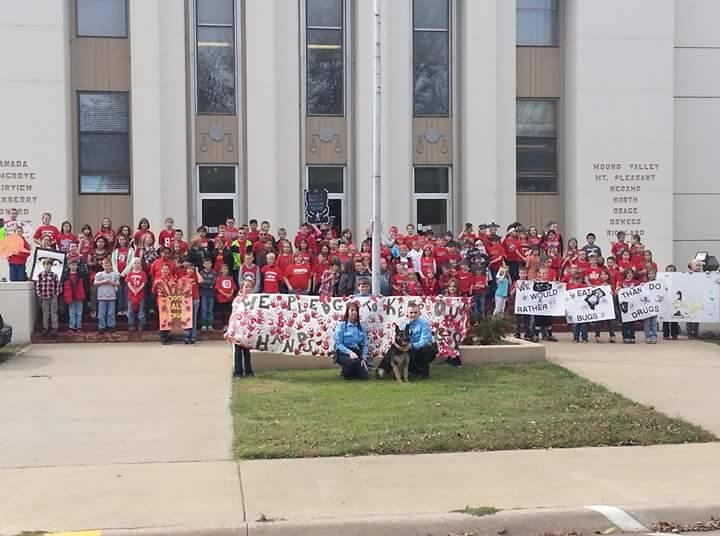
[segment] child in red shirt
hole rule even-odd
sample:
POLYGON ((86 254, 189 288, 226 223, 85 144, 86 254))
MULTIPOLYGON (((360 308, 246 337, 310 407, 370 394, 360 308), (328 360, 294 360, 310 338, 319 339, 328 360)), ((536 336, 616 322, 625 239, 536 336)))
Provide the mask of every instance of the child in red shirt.
POLYGON ((417 274, 413 270, 409 270, 407 276, 406 295, 411 296, 420 296, 422 293, 421 286, 418 281, 417 274))
POLYGON ((601 285, 601 275, 604 271, 598 264, 598 258, 594 255, 589 258, 589 267, 585 273, 585 283, 590 286, 597 286, 601 285))
POLYGON ((158 243, 159 247, 170 248, 172 247, 175 237, 174 222, 173 218, 169 217, 165 219, 165 228, 159 234, 158 239, 158 243))
POLYGON ((433 272, 429 272, 422 277, 421 283, 422 292, 424 296, 436 296, 438 292, 438 283, 434 273, 433 272))
POLYGON ((200 302, 199 288, 199 284, 202 279, 197 270, 196 266, 188 263, 185 267, 185 274, 179 279, 183 280, 187 280, 191 286, 192 292, 192 306, 193 310, 192 315, 192 327, 186 330, 185 344, 195 344, 197 335, 197 321, 200 302))
POLYGON ((222 315, 224 319, 224 330, 226 330, 231 310, 231 306, 237 287, 236 283, 230 273, 228 264, 223 264, 221 268, 215 284, 217 309, 222 315))
POLYGON ((312 274, 310 266, 304 263, 304 258, 302 252, 297 251, 294 257, 294 263, 289 265, 284 272, 284 282, 289 293, 306 294, 310 293, 311 279, 312 274))
POLYGON ((113 230, 112 225, 110 218, 105 217, 102 221, 99 229, 95 235, 95 239, 97 242, 97 238, 101 237, 105 238, 107 244, 110 249, 114 249, 115 245, 117 234, 115 230, 113 230))
MULTIPOLYGON (((622 326, 623 344, 635 344, 635 321, 630 321, 628 322, 622 322, 622 326)), ((628 288, 636 286, 638 283, 635 277, 635 273, 632 269, 628 268, 623 270, 622 275, 622 279, 618 285, 618 288, 628 288)), ((627 252, 628 256, 630 252, 626 250, 623 254, 623 258, 627 252)))
POLYGON ((466 262, 461 262, 459 265, 459 269, 456 273, 455 279, 457 280, 458 285, 461 296, 470 296, 472 291, 474 277, 470 270, 469 264, 466 262))
MULTIPOLYGON (((486 298, 488 287, 488 282, 487 271, 484 265, 480 264, 474 264, 472 270, 473 277, 472 280, 472 294, 474 305, 474 311, 478 319, 482 319, 485 317, 486 305, 486 298)), ((521 271, 527 272, 523 268, 521 271)))
POLYGON ((154 282, 160 276, 163 266, 167 266, 170 272, 170 275, 175 276, 177 269, 176 265, 171 258, 171 252, 169 248, 162 247, 160 251, 161 257, 153 262, 150 268, 150 277, 154 282))
POLYGON ((127 289, 127 293, 128 307, 127 311, 128 325, 128 331, 135 331, 135 324, 137 319, 138 324, 137 331, 143 331, 146 322, 144 300, 146 288, 148 281, 147 274, 143 271, 141 259, 136 257, 132 261, 131 268, 125 277, 125 282, 127 289))
MULTIPOLYGON (((171 271, 169 264, 164 264, 159 268, 158 277, 153 279, 152 292, 156 299, 172 294, 176 284, 176 280, 171 271)), ((171 344, 170 330, 159 330, 162 345, 171 344)))
POLYGON ((268 253, 266 257, 266 264, 262 268, 262 292, 270 294, 275 294, 280 293, 280 284, 283 278, 283 274, 279 267, 275 263, 275 253, 268 253))
POLYGON ((77 237, 72 231, 72 224, 68 221, 66 221, 61 224, 61 228, 60 233, 57 240, 57 244, 58 250, 67 253, 69 249, 71 243, 77 241, 77 237))
POLYGON ((326 253, 321 252, 317 257, 317 261, 313 269, 313 288, 316 293, 319 291, 320 286, 323 279, 323 275, 331 266, 327 259, 326 253))
POLYGON ((33 235, 34 242, 37 246, 41 246, 43 236, 50 236, 50 247, 56 249, 60 233, 56 226, 51 225, 52 215, 46 211, 41 217, 42 225, 38 226, 33 235))
MULTIPOLYGON (((573 326, 573 342, 576 343, 588 343, 588 323, 575 323, 573 326)), ((586 285, 583 281, 581 274, 576 271, 573 275, 572 281, 567 284, 567 290, 577 289, 586 287, 586 285)))

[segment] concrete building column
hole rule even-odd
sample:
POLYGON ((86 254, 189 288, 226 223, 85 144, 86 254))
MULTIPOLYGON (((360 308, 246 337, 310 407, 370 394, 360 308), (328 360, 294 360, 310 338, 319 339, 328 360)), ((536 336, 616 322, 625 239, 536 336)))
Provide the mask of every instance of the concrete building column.
POLYGON ((480 223, 494 221, 504 226, 515 219, 515 145, 516 85, 515 0, 459 0, 459 54, 461 66, 459 74, 459 105, 454 108, 459 125, 459 165, 456 171, 456 184, 460 184, 460 224, 467 222, 480 223))
MULTIPOLYGON (((26 0, 21 2, 10 2, 3 5, 0 20, 0 48, 4 51, 0 73, 0 85, 2 92, 0 111, 3 127, 0 132, 0 217, 8 219, 11 207, 20 210, 19 219, 28 232, 39 226, 42 212, 52 212, 53 223, 59 227, 62 221, 72 219, 72 197, 78 186, 77 178, 72 176, 72 130, 71 103, 69 13, 66 2, 51 0, 26 0)), ((0 270, 5 271, 8 266, 4 261, 0 270)))
POLYGON ((175 225, 190 235, 189 201, 192 197, 191 179, 188 175, 187 156, 187 114, 185 16, 184 2, 177 0, 144 0, 129 2, 129 27, 131 54, 131 86, 132 194, 134 226, 140 217, 148 217, 154 230, 162 229, 164 218, 170 216, 175 219, 175 225))
POLYGON ((299 3, 282 0, 265 0, 245 2, 245 35, 243 55, 245 66, 247 193, 248 218, 269 219, 274 230, 282 226, 292 232, 300 224, 303 192, 300 149, 299 26, 299 3))
POLYGON ((673 233, 673 161, 674 117, 673 113, 674 33, 674 0, 566 0, 566 49, 565 156, 566 188, 565 209, 567 226, 565 236, 578 236, 581 241, 589 231, 596 233, 604 253, 608 251, 617 231, 638 232, 660 266, 672 261, 673 233))

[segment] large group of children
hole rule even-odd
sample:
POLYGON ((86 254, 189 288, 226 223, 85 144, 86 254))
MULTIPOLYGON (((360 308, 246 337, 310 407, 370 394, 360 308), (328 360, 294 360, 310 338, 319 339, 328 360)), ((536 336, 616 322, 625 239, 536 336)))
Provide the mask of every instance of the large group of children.
MULTIPOLYGON (((353 296, 361 286, 366 293, 371 281, 371 239, 356 241, 350 228, 339 232, 330 225, 302 225, 292 239, 284 227, 273 232, 269 221, 250 220, 247 225, 239 225, 230 217, 212 237, 203 225, 187 238, 169 217, 157 235, 146 218, 141 218, 135 230, 126 224, 115 228, 109 218, 104 218, 96 232, 86 223, 77 234, 68 220, 56 228, 47 212, 32 236, 34 246, 66 253, 64 276, 57 279, 49 262, 37 279, 37 295, 41 306, 44 334, 57 335, 59 310, 67 313, 69 331, 81 331, 84 313, 97 320, 100 333, 115 330, 117 316, 126 316, 129 331, 146 329, 148 318, 156 314, 156 296, 169 281, 185 280, 192 286, 194 328, 188 331, 185 343, 194 344, 198 330, 212 331, 217 312, 226 325, 232 302, 243 282, 252 282, 252 292, 312 294, 326 296, 353 296)), ((380 288, 369 290, 381 295, 454 296, 471 298, 474 319, 483 318, 487 314, 504 315, 513 298, 517 280, 562 281, 570 288, 608 285, 614 290, 653 280, 659 268, 637 234, 628 239, 621 231, 606 258, 590 232, 583 246, 574 238, 564 241, 557 224, 551 221, 541 232, 534 225, 526 228, 516 221, 501 236, 498 224, 466 225, 459 233, 445 232, 437 237, 428 226, 419 231, 412 224, 407 225, 403 234, 394 225, 382 239, 380 265, 380 288)), ((515 335, 531 340, 554 340, 551 318, 515 315, 515 335)), ((11 281, 26 280, 27 252, 9 258, 11 281)), ((645 321, 646 341, 657 342, 657 318, 645 321)), ((601 329, 607 329, 610 342, 615 342, 613 322, 595 326, 595 341, 601 342, 601 329)), ((574 341, 588 341, 588 324, 574 325, 574 341)), ((623 343, 635 342, 634 322, 622 325, 623 343)), ((6 233, 24 234, 13 215, 5 224, 6 233)), ((677 324, 663 325, 664 338, 676 339, 679 332, 677 324)), ((697 327, 688 326, 688 335, 697 336, 697 327)))

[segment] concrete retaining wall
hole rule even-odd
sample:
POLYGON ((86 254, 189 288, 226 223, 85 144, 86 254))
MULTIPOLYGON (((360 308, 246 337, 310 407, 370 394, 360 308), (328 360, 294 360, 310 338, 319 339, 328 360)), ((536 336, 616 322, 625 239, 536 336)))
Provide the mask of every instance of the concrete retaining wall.
POLYGON ((37 313, 37 303, 35 295, 34 282, 0 282, 0 312, 5 322, 13 327, 13 343, 18 344, 26 344, 31 342, 31 336, 37 313))

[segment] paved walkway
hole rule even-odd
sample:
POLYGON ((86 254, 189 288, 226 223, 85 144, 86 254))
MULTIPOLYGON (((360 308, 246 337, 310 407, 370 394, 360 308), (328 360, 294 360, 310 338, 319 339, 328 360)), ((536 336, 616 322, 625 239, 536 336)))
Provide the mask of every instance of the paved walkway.
POLYGON ((637 344, 631 345, 602 343, 573 344, 569 335, 562 334, 559 344, 548 343, 547 358, 589 379, 638 402, 655 407, 659 411, 674 417, 679 417, 703 427, 720 437, 720 345, 699 341, 661 341, 656 345, 646 345, 640 333, 637 344))
POLYGON ((225 344, 195 346, 142 344, 35 345, 22 355, 0 365, 0 534, 12 534, 29 529, 58 530, 92 528, 180 526, 184 527, 239 526, 243 521, 242 501, 236 463, 231 460, 230 376, 231 362, 225 344))
MULTIPOLYGON (((633 507, 665 505, 710 504, 720 502, 720 444, 378 457, 233 462, 230 458, 232 432, 229 412, 231 359, 223 343, 209 343, 193 347, 144 344, 40 345, 0 366, 0 536, 31 529, 74 530, 97 528, 178 528, 189 529, 238 527, 264 516, 302 523, 358 518, 443 514, 467 505, 503 508, 575 508, 593 504, 611 504, 633 507)), ((632 398, 700 424, 720 435, 719 397, 720 347, 704 343, 682 342, 645 346, 574 345, 562 342, 549 348, 551 358, 632 398)))

